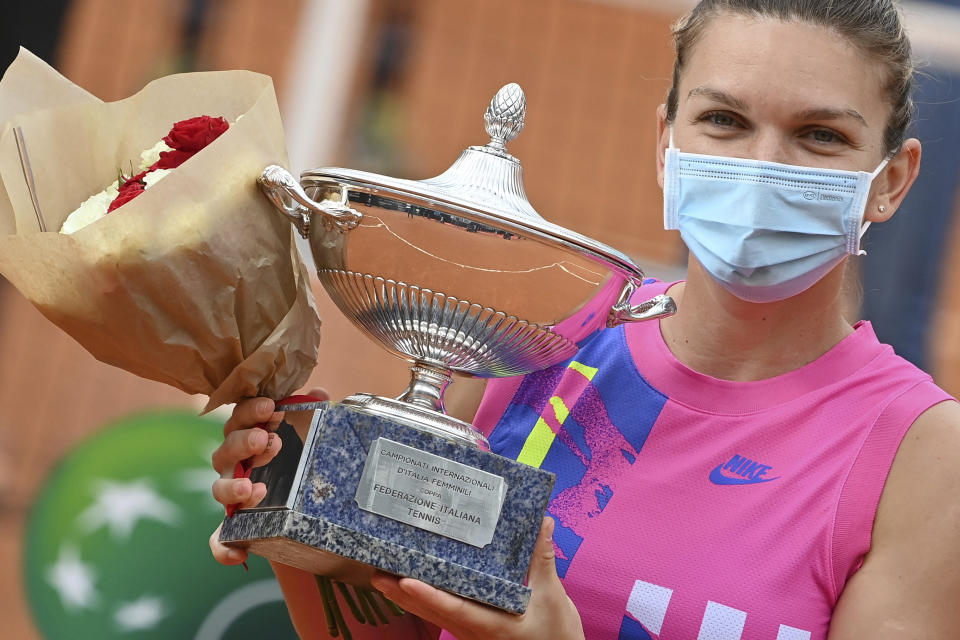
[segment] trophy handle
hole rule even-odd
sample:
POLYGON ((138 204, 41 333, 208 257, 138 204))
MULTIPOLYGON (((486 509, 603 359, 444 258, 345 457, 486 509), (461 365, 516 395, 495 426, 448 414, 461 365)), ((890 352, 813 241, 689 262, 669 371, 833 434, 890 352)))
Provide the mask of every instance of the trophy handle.
POLYGON ((277 165, 271 165, 264 169, 257 181, 263 191, 281 214, 294 224, 302 237, 309 238, 312 212, 320 214, 325 224, 343 231, 348 231, 358 226, 363 217, 361 213, 347 206, 345 201, 338 204, 327 202, 316 202, 308 196, 298 181, 285 169, 277 165))
POLYGON ((638 305, 631 305, 630 300, 637 287, 637 283, 631 279, 627 279, 622 290, 619 300, 611 309, 606 325, 611 328, 623 323, 657 319, 670 316, 676 313, 677 309, 675 301, 671 297, 664 294, 658 295, 653 298, 638 305))

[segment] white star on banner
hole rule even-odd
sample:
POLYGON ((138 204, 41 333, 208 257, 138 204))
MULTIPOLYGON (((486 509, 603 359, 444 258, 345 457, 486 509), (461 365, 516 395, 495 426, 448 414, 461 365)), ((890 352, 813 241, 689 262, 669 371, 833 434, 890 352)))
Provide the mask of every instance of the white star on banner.
MULTIPOLYGON (((180 488, 186 491, 201 495, 204 499, 204 504, 213 511, 222 511, 223 507, 212 497, 212 485, 220 476, 209 464, 184 470, 177 475, 180 488)), ((205 441, 203 448, 198 451, 201 460, 209 461, 215 449, 219 446, 216 441, 205 441)))
POLYGON ((150 629, 156 626, 159 621, 171 612, 162 599, 155 596, 144 595, 134 601, 121 603, 116 610, 113 617, 114 622, 121 631, 125 632, 150 629))
POLYGON ((92 609, 97 603, 99 598, 95 588, 96 574, 92 565, 83 563, 76 548, 72 545, 64 544, 60 549, 57 561, 47 569, 46 576, 47 580, 58 594, 64 608, 73 611, 80 609, 92 609))
POLYGON ((213 498, 212 491, 212 485, 220 476, 210 468, 195 468, 193 469, 186 469, 179 473, 178 478, 180 488, 186 491, 197 494, 201 496, 206 507, 213 511, 222 511, 223 507, 213 498))
POLYGON ((176 504, 167 500, 155 491, 145 478, 125 483, 103 480, 98 483, 95 501, 78 516, 80 524, 88 533, 106 525, 113 537, 127 539, 138 521, 142 519, 149 519, 168 525, 174 525, 180 520, 180 511, 176 504))

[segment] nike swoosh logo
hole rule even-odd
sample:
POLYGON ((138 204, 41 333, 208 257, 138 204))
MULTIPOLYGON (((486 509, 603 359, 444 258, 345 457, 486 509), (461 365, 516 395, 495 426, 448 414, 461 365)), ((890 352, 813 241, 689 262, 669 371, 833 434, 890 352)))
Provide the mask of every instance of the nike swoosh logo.
POLYGON ((763 483, 778 479, 780 476, 769 478, 762 478, 754 479, 729 477, 722 475, 721 470, 724 465, 722 464, 711 471, 709 477, 711 482, 718 485, 741 485, 763 483))

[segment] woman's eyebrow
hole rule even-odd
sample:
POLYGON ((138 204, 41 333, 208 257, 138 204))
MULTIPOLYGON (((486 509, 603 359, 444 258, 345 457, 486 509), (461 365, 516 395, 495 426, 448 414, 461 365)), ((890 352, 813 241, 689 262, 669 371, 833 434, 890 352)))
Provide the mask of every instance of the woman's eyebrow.
POLYGON ((702 96, 726 105, 736 110, 745 112, 749 110, 745 102, 721 90, 701 85, 694 88, 688 93, 688 98, 696 96, 702 96))
POLYGON ((848 118, 852 118, 857 121, 865 127, 869 126, 866 120, 859 112, 852 108, 838 108, 823 107, 804 110, 796 114, 796 118, 800 120, 835 120, 848 118))

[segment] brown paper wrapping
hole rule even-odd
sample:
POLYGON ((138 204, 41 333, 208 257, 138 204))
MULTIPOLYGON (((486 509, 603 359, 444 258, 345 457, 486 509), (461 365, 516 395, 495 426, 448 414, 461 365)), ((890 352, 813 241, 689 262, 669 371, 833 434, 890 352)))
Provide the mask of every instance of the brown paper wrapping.
POLYGON ((47 317, 101 361, 185 391, 210 395, 205 411, 255 394, 281 399, 302 386, 316 363, 320 324, 305 267, 295 245, 292 227, 271 206, 256 186, 256 178, 268 164, 286 165, 284 135, 271 80, 267 76, 243 71, 182 74, 160 78, 125 100, 105 104, 74 86, 34 56, 22 51, 0 82, 0 116, 7 117, 0 140, 0 207, 0 272, 47 317), (200 115, 222 116, 232 125, 223 135, 133 201, 71 235, 57 233, 67 215, 86 199, 115 181, 118 168, 136 167, 141 152, 155 145, 177 121, 200 115), (21 128, 47 233, 41 233, 14 135, 14 127, 21 128))

